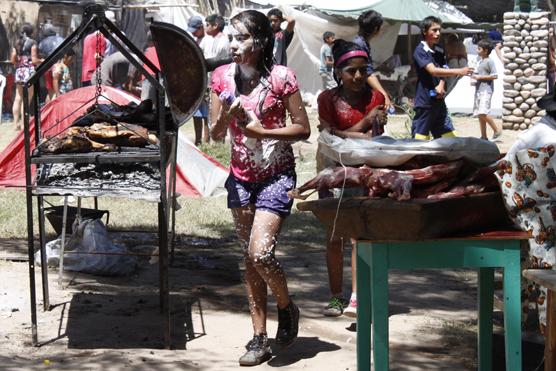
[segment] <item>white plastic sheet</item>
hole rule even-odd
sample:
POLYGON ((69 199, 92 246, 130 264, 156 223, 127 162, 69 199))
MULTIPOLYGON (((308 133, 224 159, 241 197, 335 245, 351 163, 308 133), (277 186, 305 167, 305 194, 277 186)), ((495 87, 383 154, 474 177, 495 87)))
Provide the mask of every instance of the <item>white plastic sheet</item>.
POLYGON ((494 143, 471 137, 441 138, 429 141, 424 141, 412 139, 405 139, 399 140, 386 136, 381 136, 370 139, 345 139, 332 135, 325 129, 318 138, 319 147, 323 155, 332 160, 350 166, 365 164, 372 167, 399 166, 417 155, 426 155, 439 157, 447 161, 459 159, 465 159, 478 165, 487 165, 496 161, 501 156, 498 148, 494 143))
MULTIPOLYGON (((129 275, 137 266, 136 258, 132 256, 120 255, 128 252, 125 247, 115 244, 110 240, 106 227, 102 221, 98 219, 84 219, 79 223, 75 222, 73 228, 74 232, 69 239, 65 248, 64 260, 64 270, 75 271, 92 274, 111 276, 118 275, 129 275), (115 254, 119 255, 102 255, 102 253, 115 254)), ((47 265, 57 267, 59 266, 61 238, 51 241, 46 244, 46 249, 47 265)), ((40 265, 40 250, 35 255, 35 262, 40 265)))

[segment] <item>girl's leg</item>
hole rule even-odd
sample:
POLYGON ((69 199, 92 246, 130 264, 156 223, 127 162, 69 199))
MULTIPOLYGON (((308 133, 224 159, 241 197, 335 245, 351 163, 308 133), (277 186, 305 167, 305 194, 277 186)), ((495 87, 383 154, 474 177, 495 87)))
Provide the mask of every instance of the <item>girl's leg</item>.
POLYGON ((281 266, 274 254, 278 236, 283 222, 283 218, 271 212, 261 210, 257 210, 252 225, 247 259, 272 290, 276 300, 279 310, 285 308, 290 304, 289 294, 285 275, 281 266))
POLYGON ((12 109, 14 123, 16 126, 16 130, 20 130, 21 128, 20 119, 21 121, 21 113, 23 90, 23 86, 20 84, 16 84, 16 93, 13 104, 12 109))
POLYGON ((497 125, 495 123, 492 117, 488 115, 485 115, 485 119, 486 123, 490 126, 493 131, 494 134, 500 133, 501 129, 499 129, 497 125))
POLYGON ((327 240, 326 259, 329 283, 329 285, 332 297, 342 298, 343 274, 343 239, 336 237, 331 240, 329 232, 327 235, 327 240))
POLYGON ((481 136, 481 139, 489 139, 487 138, 486 127, 486 115, 484 114, 479 114, 478 116, 479 120, 481 136))
POLYGON ((262 278, 257 272, 252 263, 248 257, 248 252, 250 240, 250 236, 254 218, 255 212, 254 206, 250 204, 246 207, 231 209, 238 238, 245 254, 245 279, 251 316, 255 336, 266 332, 266 322, 260 319, 266 319, 266 303, 267 293, 266 284, 262 278))
POLYGON ((351 260, 351 264, 352 284, 352 294, 357 292, 356 281, 357 283, 356 276, 356 263, 357 259, 356 246, 356 241, 355 239, 351 239, 352 247, 351 260))

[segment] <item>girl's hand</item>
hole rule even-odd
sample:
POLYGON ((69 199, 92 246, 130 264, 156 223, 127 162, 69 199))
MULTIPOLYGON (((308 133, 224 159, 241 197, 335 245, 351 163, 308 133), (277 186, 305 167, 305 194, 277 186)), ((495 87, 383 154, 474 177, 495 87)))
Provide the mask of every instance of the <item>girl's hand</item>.
POLYGON ((241 124, 241 121, 238 121, 238 126, 242 131, 246 137, 251 138, 262 139, 265 134, 265 130, 260 121, 256 116, 254 112, 249 110, 250 111, 245 111, 249 118, 248 121, 243 121, 248 123, 246 124, 241 124))
POLYGON ((374 108, 370 111, 368 115, 370 124, 371 127, 374 122, 378 122, 381 125, 385 125, 387 121, 387 117, 386 112, 384 109, 385 105, 381 105, 374 108))

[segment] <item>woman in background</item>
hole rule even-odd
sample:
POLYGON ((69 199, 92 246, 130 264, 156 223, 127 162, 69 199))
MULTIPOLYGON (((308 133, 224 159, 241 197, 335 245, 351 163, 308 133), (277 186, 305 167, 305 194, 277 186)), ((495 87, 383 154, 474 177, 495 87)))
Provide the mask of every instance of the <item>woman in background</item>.
MULTIPOLYGON (((320 125, 320 129, 328 129, 331 134, 344 138, 369 138, 383 134, 386 117, 384 109, 385 101, 385 96, 380 92, 371 88, 367 82, 369 75, 368 65, 370 61, 367 52, 357 44, 340 39, 334 42, 332 49, 335 66, 335 77, 338 87, 322 92, 317 99, 320 125)), ((339 316, 343 314, 352 317, 356 316, 357 309, 356 286, 356 263, 355 244, 352 240, 353 247, 351 259, 352 275, 352 293, 349 301, 343 297, 343 241, 340 237, 328 235, 326 256, 331 296, 329 303, 323 310, 324 316, 339 316)), ((321 154, 317 148, 317 173, 329 166, 337 166, 321 154)), ((359 188, 354 192, 345 190, 343 195, 347 197, 363 195, 359 188)), ((331 197, 330 192, 318 194, 320 198, 331 197)))
MULTIPOLYGON (((32 25, 28 23, 24 23, 21 27, 20 37, 16 43, 16 47, 12 49, 11 58, 11 63, 16 67, 15 72, 16 94, 12 109, 14 121, 17 130, 22 130, 23 112, 23 85, 35 71, 34 65, 40 63, 38 52, 37 42, 30 37, 34 34, 32 25)), ((29 87, 29 101, 31 102, 33 95, 33 88, 29 87)))

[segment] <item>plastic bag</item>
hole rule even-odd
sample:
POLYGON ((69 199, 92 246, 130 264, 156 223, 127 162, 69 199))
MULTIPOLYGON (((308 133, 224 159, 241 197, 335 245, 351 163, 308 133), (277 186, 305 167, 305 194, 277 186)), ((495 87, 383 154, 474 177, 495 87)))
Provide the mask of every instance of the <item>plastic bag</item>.
POLYGON ((406 139, 398 140, 384 135, 367 139, 345 139, 335 136, 324 130, 318 138, 319 148, 323 155, 337 162, 348 166, 352 166, 365 164, 372 167, 378 167, 399 166, 417 155, 424 155, 437 157, 449 161, 463 158, 478 165, 488 165, 499 159, 500 153, 496 144, 476 138, 466 137, 443 138, 427 141, 412 139, 406 139))
MULTIPOLYGON (((64 270, 75 271, 92 274, 109 276, 118 275, 128 275, 137 267, 137 260, 134 256, 119 255, 128 253, 127 249, 122 246, 114 244, 110 239, 105 224, 99 219, 83 219, 81 223, 75 222, 73 227, 74 233, 66 239, 66 246, 64 256, 64 270), (118 254, 118 255, 103 255, 103 253, 118 254)), ((48 266, 59 267, 59 261, 61 242, 61 236, 55 240, 51 241, 46 244, 46 253, 48 266)), ((40 250, 35 255, 35 262, 40 265, 40 250)))

